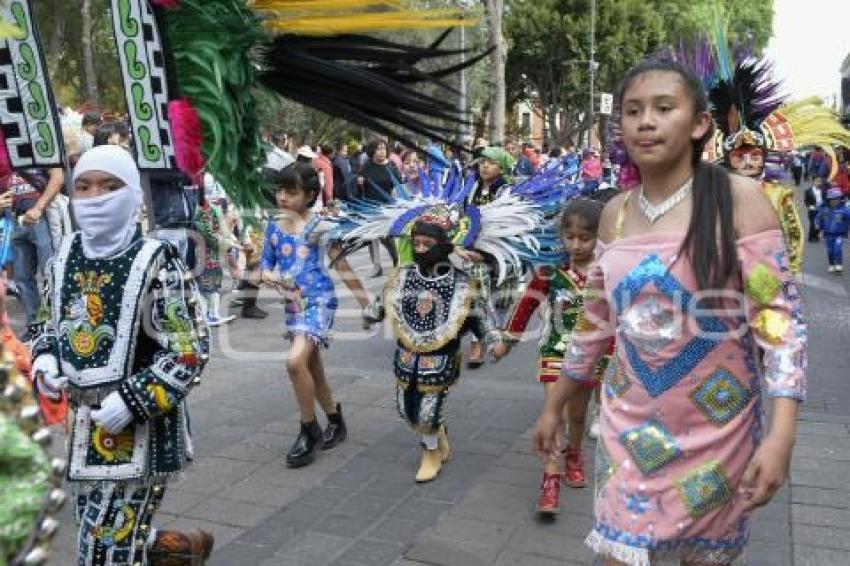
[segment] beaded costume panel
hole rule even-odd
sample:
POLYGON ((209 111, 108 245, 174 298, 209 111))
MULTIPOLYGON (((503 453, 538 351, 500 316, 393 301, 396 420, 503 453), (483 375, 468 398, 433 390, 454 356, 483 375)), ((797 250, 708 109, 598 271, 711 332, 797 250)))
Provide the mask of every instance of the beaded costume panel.
POLYGON ((178 473, 186 466, 188 429, 184 399, 199 378, 209 352, 208 332, 201 313, 198 287, 173 247, 157 240, 137 239, 124 252, 104 260, 88 259, 83 252, 79 234, 66 238, 50 267, 45 306, 52 316, 38 328, 32 355, 50 354, 57 357, 62 373, 69 378, 69 393, 74 412, 69 453, 68 479, 79 481, 141 479, 178 473), (110 434, 91 420, 91 407, 116 390, 132 414, 133 422, 118 434, 110 434))
POLYGON ((456 269, 452 269, 443 276, 428 278, 422 276, 416 264, 397 269, 388 280, 386 287, 388 314, 399 342, 407 349, 414 352, 431 352, 439 349, 457 338, 468 316, 476 294, 475 287, 467 275, 456 269))

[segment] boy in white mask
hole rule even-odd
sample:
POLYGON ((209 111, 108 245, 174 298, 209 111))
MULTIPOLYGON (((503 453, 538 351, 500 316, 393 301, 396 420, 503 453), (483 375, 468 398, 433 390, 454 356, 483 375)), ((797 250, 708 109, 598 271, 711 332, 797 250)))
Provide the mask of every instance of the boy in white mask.
POLYGON ((33 346, 33 371, 38 394, 56 400, 67 387, 73 412, 73 428, 69 446, 68 480, 77 482, 78 564, 86 566, 144 564, 202 564, 212 550, 213 538, 205 532, 154 531, 150 520, 161 502, 168 480, 183 470, 191 451, 184 397, 198 381, 208 355, 208 336, 195 283, 172 245, 142 237, 137 226, 142 199, 139 172, 130 154, 120 147, 106 145, 93 148, 81 157, 73 173, 72 210, 80 231, 64 239, 48 271, 44 304, 50 316, 39 328, 33 346))

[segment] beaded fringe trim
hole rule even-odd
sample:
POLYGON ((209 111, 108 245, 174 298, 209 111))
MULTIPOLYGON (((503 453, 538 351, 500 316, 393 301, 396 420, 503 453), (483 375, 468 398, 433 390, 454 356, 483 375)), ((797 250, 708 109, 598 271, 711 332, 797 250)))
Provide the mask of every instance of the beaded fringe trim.
POLYGON ((673 561, 677 564, 681 561, 685 561, 721 565, 744 566, 743 548, 713 549, 708 549, 689 546, 685 546, 674 551, 664 551, 660 552, 633 546, 610 540, 594 530, 587 536, 585 543, 597 554, 601 554, 619 561, 630 566, 658 566, 665 561, 673 561))

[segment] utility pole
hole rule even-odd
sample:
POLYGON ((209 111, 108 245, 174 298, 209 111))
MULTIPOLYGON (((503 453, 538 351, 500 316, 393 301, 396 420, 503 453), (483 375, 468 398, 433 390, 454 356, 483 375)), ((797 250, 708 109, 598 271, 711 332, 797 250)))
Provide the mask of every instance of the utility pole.
POLYGON ((591 0, 591 15, 590 38, 589 75, 590 94, 589 107, 589 117, 590 127, 588 131, 588 146, 592 145, 592 138, 595 122, 595 108, 594 101, 595 95, 594 91, 595 87, 595 76, 598 65, 595 60, 595 51, 596 47, 595 42, 596 6, 596 0, 591 0))
MULTIPOLYGON (((459 86, 458 112, 461 119, 459 126, 459 139, 467 134, 468 130, 467 96, 467 75, 468 69, 462 66, 459 76, 460 85, 459 86)), ((459 50, 462 54, 466 51, 465 25, 459 26, 459 50)), ((466 15, 467 4, 465 0, 460 0, 464 18, 466 15)))

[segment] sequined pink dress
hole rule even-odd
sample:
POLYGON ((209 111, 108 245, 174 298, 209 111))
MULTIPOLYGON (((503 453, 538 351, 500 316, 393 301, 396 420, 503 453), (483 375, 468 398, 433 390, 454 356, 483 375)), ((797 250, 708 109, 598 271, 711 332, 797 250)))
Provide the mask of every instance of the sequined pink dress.
POLYGON ((743 511, 744 499, 737 494, 740 479, 762 435, 761 412, 762 394, 804 399, 805 329, 798 293, 791 274, 781 231, 772 230, 739 239, 737 246, 742 272, 730 311, 698 310, 695 278, 687 258, 676 258, 682 241, 681 234, 647 234, 620 239, 603 248, 599 261, 589 278, 586 311, 565 354, 562 375, 581 381, 592 378, 594 365, 612 332, 616 332, 617 352, 603 382, 601 434, 597 458, 595 525, 586 542, 597 552, 635 566, 645 566, 659 559, 683 559, 713 564, 729 563, 739 556, 748 538, 748 514, 743 511))

